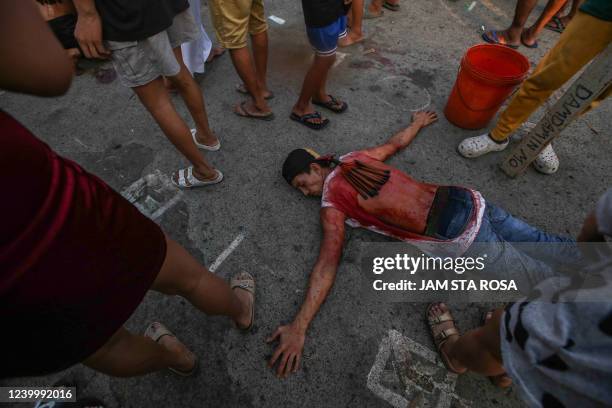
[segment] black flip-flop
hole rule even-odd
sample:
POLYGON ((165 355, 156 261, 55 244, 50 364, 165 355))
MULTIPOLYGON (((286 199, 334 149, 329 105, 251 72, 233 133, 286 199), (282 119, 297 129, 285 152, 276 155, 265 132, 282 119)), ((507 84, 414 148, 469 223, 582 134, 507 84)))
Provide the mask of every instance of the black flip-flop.
POLYGON ((341 113, 345 112, 348 108, 348 104, 344 101, 340 101, 331 95, 327 96, 331 99, 326 102, 312 100, 313 104, 327 109, 335 113, 341 113))
POLYGON ((322 119, 321 115, 317 110, 313 113, 307 114, 301 116, 291 111, 290 119, 300 123, 311 129, 316 130, 321 130, 326 127, 329 123, 329 119, 325 118, 319 123, 314 123, 308 120, 311 119, 322 119))
POLYGON ((241 117, 270 121, 274 119, 274 113, 272 112, 268 113, 270 114, 260 115, 254 115, 250 113, 246 110, 245 106, 247 102, 243 101, 244 102, 241 102, 239 106, 241 110, 241 112, 234 110, 235 114, 241 117))
POLYGON ((502 45, 508 47, 512 49, 518 49, 519 47, 518 45, 508 44, 499 42, 499 38, 497 32, 498 31, 492 30, 490 31, 491 35, 491 38, 487 33, 487 32, 482 33, 481 38, 486 42, 491 44, 502 45))
POLYGON ((566 27, 565 25, 560 18, 556 16, 552 18, 552 21, 549 21, 545 26, 545 28, 558 33, 562 33, 566 27), (554 23, 554 25, 552 24, 550 23, 554 23))
POLYGON ((397 11, 400 9, 400 5, 398 4, 394 4, 387 1, 386 0, 383 4, 383 7, 387 8, 389 10, 393 11, 397 11))
POLYGON ((526 43, 525 42, 522 35, 520 40, 522 45, 530 49, 534 49, 538 48, 539 45, 537 40, 531 45, 529 45, 526 43))

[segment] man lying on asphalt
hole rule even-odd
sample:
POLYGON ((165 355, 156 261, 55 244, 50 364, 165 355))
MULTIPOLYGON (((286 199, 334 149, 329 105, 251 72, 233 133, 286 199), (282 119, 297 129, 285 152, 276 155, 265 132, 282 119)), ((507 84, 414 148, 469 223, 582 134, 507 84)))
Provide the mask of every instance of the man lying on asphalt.
POLYGON ((278 360, 277 375, 284 377, 298 369, 304 344, 306 331, 333 285, 344 242, 345 222, 351 226, 365 228, 411 244, 431 255, 433 246, 441 242, 447 243, 444 249, 453 251, 444 255, 460 256, 468 253, 473 242, 486 242, 492 246, 487 248, 489 260, 495 261, 501 270, 522 276, 533 285, 552 273, 552 269, 543 261, 553 259, 559 262, 574 263, 580 258, 579 251, 572 238, 547 234, 512 216, 502 209, 486 202, 479 192, 463 187, 443 186, 418 182, 400 170, 385 164, 384 161, 410 144, 422 128, 436 121, 437 117, 434 112, 418 112, 413 115, 412 125, 392 137, 384 144, 373 148, 349 153, 337 160, 330 156, 320 156, 308 149, 296 149, 289 154, 283 165, 283 177, 294 187, 307 196, 321 197, 322 207, 320 214, 323 236, 318 259, 311 274, 306 298, 293 322, 279 327, 267 341, 279 340, 279 344, 269 362, 271 368, 278 360), (567 243, 560 246, 549 245, 537 254, 527 254, 512 246, 512 242, 548 242, 567 243))

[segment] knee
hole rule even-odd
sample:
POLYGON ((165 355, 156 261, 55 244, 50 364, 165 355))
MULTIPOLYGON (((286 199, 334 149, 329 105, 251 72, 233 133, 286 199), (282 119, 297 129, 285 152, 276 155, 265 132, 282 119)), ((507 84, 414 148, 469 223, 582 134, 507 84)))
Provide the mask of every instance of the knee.
POLYGON ((184 90, 190 87, 194 80, 190 73, 186 68, 182 68, 180 72, 176 75, 168 78, 168 79, 179 91, 184 90))

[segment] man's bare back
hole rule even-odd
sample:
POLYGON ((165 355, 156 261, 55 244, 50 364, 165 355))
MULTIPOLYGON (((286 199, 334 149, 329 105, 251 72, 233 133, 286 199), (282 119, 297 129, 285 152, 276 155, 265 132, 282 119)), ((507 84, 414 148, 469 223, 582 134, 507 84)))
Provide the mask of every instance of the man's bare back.
POLYGON ((358 205, 367 212, 385 223, 414 233, 421 234, 425 231, 428 215, 436 193, 438 186, 419 182, 397 169, 376 160, 372 160, 376 167, 391 171, 391 176, 376 197, 367 199, 357 196, 358 205))

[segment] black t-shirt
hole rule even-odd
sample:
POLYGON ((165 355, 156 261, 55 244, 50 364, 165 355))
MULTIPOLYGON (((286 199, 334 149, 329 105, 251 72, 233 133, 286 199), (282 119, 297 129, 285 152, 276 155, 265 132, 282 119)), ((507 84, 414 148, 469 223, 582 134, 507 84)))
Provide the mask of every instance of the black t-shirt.
POLYGON ((131 41, 142 40, 158 33, 168 28, 172 23, 174 16, 189 8, 188 0, 94 0, 102 21, 104 39, 115 41, 131 41))
POLYGON ((302 4, 305 21, 307 27, 324 27, 334 22, 341 16, 345 15, 350 6, 344 4, 344 0, 302 0, 302 4))

